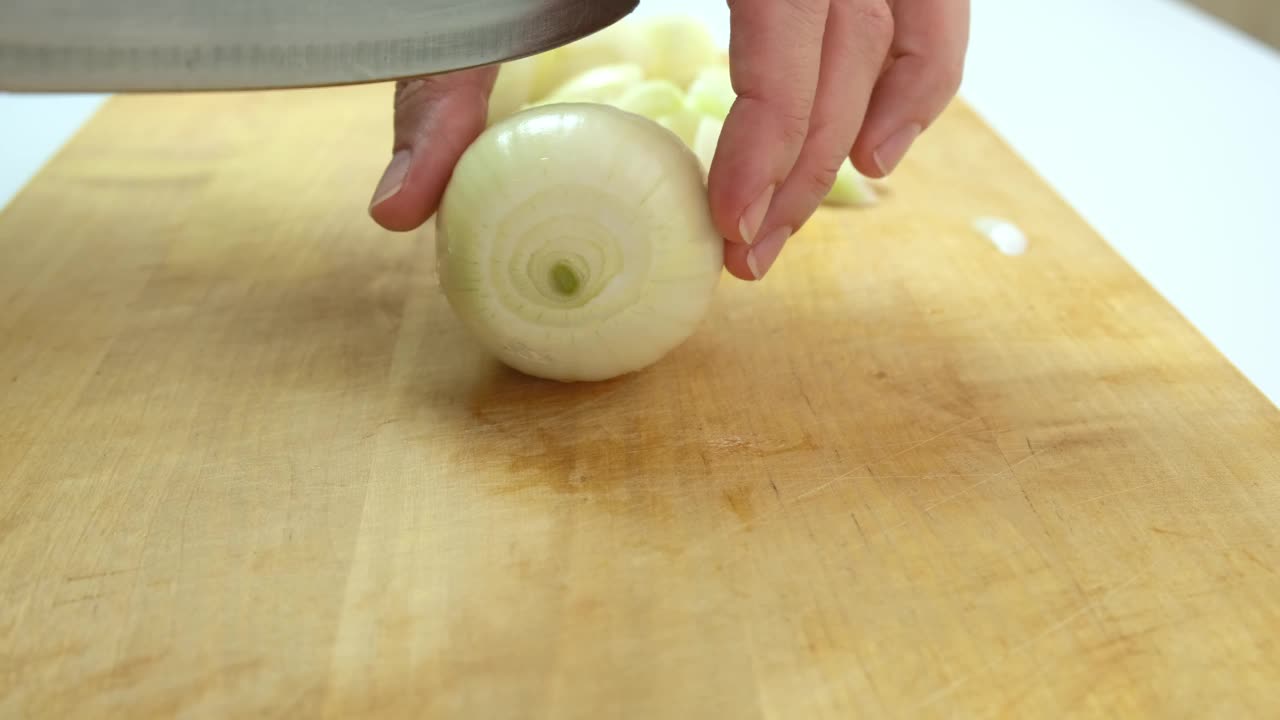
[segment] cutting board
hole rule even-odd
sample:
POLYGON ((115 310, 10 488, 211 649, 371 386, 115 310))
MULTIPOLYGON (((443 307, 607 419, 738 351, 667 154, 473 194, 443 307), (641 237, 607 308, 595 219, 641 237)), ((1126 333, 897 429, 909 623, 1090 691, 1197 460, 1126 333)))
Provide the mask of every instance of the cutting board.
POLYGON ((436 287, 432 229, 392 235, 370 222, 364 206, 389 151, 391 89, 381 86, 272 93, 115 97, 0 217, 0 716, 35 718, 175 717, 495 718, 1280 717, 1280 413, 965 107, 957 103, 917 147, 877 209, 820 211, 760 285, 725 278, 712 313, 695 337, 647 372, 600 384, 563 385, 528 378, 499 366, 466 336, 436 287), (1027 253, 1007 256, 971 227, 976 216, 1006 217, 1029 235, 1027 253))

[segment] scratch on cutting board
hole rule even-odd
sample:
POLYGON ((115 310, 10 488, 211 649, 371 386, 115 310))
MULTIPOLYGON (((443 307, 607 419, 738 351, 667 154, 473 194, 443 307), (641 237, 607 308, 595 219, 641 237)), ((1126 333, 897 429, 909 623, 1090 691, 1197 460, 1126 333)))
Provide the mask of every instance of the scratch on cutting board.
POLYGON ((1138 491, 1158 484, 1158 482, 1154 481, 1145 484, 1099 495, 1080 501, 1071 505, 1071 507, 1076 507, 1107 498, 1138 491))
POLYGON ((129 567, 110 570, 98 571, 86 574, 68 575, 64 577, 64 582, 70 583, 79 581, 102 578, 136 571, 141 569, 139 565, 135 567, 129 567))
MULTIPOLYGON (((935 435, 924 440, 915 442, 908 446, 882 457, 856 467, 816 487, 806 491, 794 498, 791 502, 797 502, 820 492, 843 480, 850 479, 871 479, 876 476, 872 475, 853 477, 853 473, 859 468, 865 467, 870 471, 871 466, 902 456, 952 434, 974 420, 980 420, 980 416, 969 418, 947 428, 935 435)), ((918 478, 926 475, 911 475, 901 477, 918 478)), ((897 477, 895 476, 878 476, 882 477, 897 477)))
POLYGON ((1017 477, 1013 469, 1027 462, 1041 454, 1042 453, 1036 452, 1025 457, 1014 463, 1009 464, 1006 458, 1006 469, 993 474, 984 480, 968 487, 954 494, 925 507, 923 512, 929 512, 960 497, 984 484, 1007 474, 1013 477, 1017 477))
MULTIPOLYGON (((981 480, 955 493, 928 505, 921 509, 922 514, 927 514, 938 508, 959 498, 972 491, 1005 475, 1014 476, 1013 469, 1037 456, 1042 453, 1034 453, 1014 463, 1008 464, 1006 469, 986 476, 981 480)), ((910 520, 905 520, 895 525, 885 529, 876 536, 877 540, 909 524, 910 520)))
POLYGON ((76 603, 101 599, 110 596, 109 592, 99 592, 86 594, 78 597, 54 601, 50 607, 54 608, 76 603))
MULTIPOLYGON (((774 509, 738 526, 729 528, 688 547, 686 552, 704 548, 725 539, 735 533, 770 521, 782 514, 790 507, 807 498, 813 496, 842 481, 852 480, 877 479, 887 477, 917 478, 931 475, 882 476, 873 474, 862 476, 854 476, 858 468, 865 468, 870 472, 872 466, 903 455, 954 433, 975 420, 980 420, 982 416, 975 416, 959 422, 930 437, 878 459, 858 466, 796 496, 788 501, 783 501, 779 493, 779 504, 774 509)), ((1006 469, 983 476, 957 474, 961 477, 981 477, 982 479, 953 494, 923 508, 922 513, 927 513, 1007 474, 1012 476, 1014 468, 1042 454, 1042 450, 1031 453, 1012 464, 1005 458, 1006 469)), ((726 437, 707 443, 723 448, 747 445, 747 441, 739 437, 726 437)), ((889 528, 884 529, 867 543, 876 541, 907 525, 910 521, 904 521, 889 528)))
POLYGON ((1247 558, 1267 572, 1273 575, 1280 575, 1275 569, 1265 563, 1252 552, 1246 548, 1241 550, 1247 558))
MULTIPOLYGON (((997 435, 1013 431, 1015 428, 984 428, 962 432, 946 432, 946 438, 962 438, 983 435, 997 435)), ((894 449, 916 444, 921 441, 904 441, 898 442, 859 446, 847 448, 848 452, 864 452, 894 449)), ((875 461, 879 462, 890 458, 885 457, 875 461)))
MULTIPOLYGON (((871 479, 871 476, 861 476, 857 478, 851 477, 858 468, 854 468, 833 478, 830 480, 816 487, 802 493, 793 498, 791 502, 793 504, 820 492, 843 480, 850 479, 871 479)), ((858 466, 859 468, 864 466, 858 466)))
POLYGON ((815 487, 805 491, 790 500, 788 503, 792 504, 817 494, 843 480, 885 480, 889 479, 908 480, 919 480, 952 477, 962 478, 983 477, 988 481, 1006 472, 1002 470, 995 473, 977 475, 969 473, 925 473, 903 474, 879 474, 853 475, 857 468, 855 468, 815 487))
MULTIPOLYGON (((773 509, 737 526, 728 528, 687 547, 686 553, 713 545, 736 533, 768 522, 783 514, 786 510, 805 498, 813 495, 841 480, 856 479, 879 479, 893 477, 913 478, 924 477, 920 475, 898 476, 881 476, 877 475, 855 476, 849 471, 818 487, 805 492, 787 501, 782 501, 780 496, 778 505, 773 509)), ((983 476, 981 480, 945 498, 923 508, 922 512, 927 513, 962 496, 967 493, 1006 474, 1011 474, 1013 468, 1035 457, 1041 453, 1034 453, 998 472, 983 476)), ((868 545, 888 536, 894 531, 907 525, 910 521, 904 521, 883 530, 874 537, 867 540, 868 545)), ((960 477, 979 477, 961 474, 960 477)))
POLYGON ((965 488, 955 493, 924 507, 921 511, 926 514, 965 495, 970 492, 1005 475, 1016 477, 1013 469, 1035 457, 1039 453, 1033 453, 1015 463, 1009 464, 1006 458, 1007 469, 990 475, 984 479, 965 488))
POLYGON ((1207 539, 1199 535, 1176 531, 1156 526, 1152 526, 1148 529, 1154 533, 1179 537, 1202 541, 1206 541, 1207 539))
POLYGON ((918 449, 949 435, 965 426, 975 420, 981 420, 981 416, 975 416, 962 421, 946 429, 931 437, 913 444, 907 447, 883 457, 872 461, 866 465, 875 465, 901 456, 918 449))
MULTIPOLYGON (((979 487, 995 480, 1006 474, 1014 476, 1014 468, 1041 454, 1040 452, 1035 452, 1011 464, 1005 457, 1006 469, 983 476, 983 479, 955 493, 924 507, 921 512, 927 513, 959 498, 979 487)), ((796 501, 825 488, 837 480, 849 479, 843 476, 822 486, 797 497, 796 501)), ((938 475, 909 475, 905 476, 874 476, 879 478, 894 477, 908 478, 929 477, 937 477, 938 475)), ((885 531, 886 533, 907 524, 904 522, 885 531)), ((959 474, 960 477, 974 477, 976 476, 959 474)), ((871 475, 862 479, 871 479, 871 475)))
MULTIPOLYGON (((1061 630, 1082 616, 1099 606, 1103 605, 1113 596, 1146 575, 1149 571, 1138 571, 1124 581, 1114 586, 1097 600, 1086 600, 1080 607, 1023 642, 1015 646, 995 660, 985 664, 981 670, 986 671, 994 669, 1009 658, 1061 630)), ((919 711, 948 697, 970 680, 977 676, 976 672, 964 676, 931 693, 912 709, 913 712, 919 711)))
POLYGON ((989 483, 1005 473, 1007 471, 1001 471, 968 486, 955 493, 924 507, 921 511, 926 514, 941 506, 949 503, 984 485, 989 483))

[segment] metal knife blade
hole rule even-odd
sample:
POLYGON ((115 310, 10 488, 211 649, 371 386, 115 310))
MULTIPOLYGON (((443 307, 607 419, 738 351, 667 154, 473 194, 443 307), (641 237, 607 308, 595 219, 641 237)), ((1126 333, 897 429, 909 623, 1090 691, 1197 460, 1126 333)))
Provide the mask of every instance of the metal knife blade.
POLYGON ((558 47, 605 28, 634 11, 639 0, 0 0, 0 91, 101 92, 178 91, 277 88, 363 83, 439 73, 516 59, 558 47))

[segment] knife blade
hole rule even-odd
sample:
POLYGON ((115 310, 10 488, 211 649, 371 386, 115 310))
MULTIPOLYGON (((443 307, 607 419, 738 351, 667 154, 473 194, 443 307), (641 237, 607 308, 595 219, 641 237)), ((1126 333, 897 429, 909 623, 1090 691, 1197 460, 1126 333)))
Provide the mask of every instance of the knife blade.
POLYGON ((0 0, 0 91, 99 92, 191 91, 282 88, 365 83, 440 73, 522 58, 564 45, 609 26, 633 12, 639 0, 282 0, 0 0))

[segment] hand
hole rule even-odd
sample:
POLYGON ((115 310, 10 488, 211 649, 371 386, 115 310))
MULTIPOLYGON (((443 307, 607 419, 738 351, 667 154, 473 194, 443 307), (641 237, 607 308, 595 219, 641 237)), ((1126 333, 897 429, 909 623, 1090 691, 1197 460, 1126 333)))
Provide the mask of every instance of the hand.
POLYGON ((945 109, 959 88, 968 40, 969 0, 729 0, 731 15, 730 68, 737 99, 727 119, 709 175, 711 213, 726 242, 726 269, 741 279, 759 279, 770 269, 789 237, 809 219, 834 182, 838 168, 847 156, 862 174, 879 179, 893 171, 917 137, 945 109))
MULTIPOLYGON (((743 280, 763 278, 789 237, 809 219, 834 182, 836 171, 847 156, 864 175, 883 178, 896 167, 911 145, 948 105, 959 87, 968 40, 969 0, 729 0, 731 19, 730 67, 737 98, 726 122, 708 180, 712 215, 726 242, 726 269, 743 280)), ((369 213, 382 227, 402 231, 417 228, 435 212, 453 168, 467 146, 483 131, 497 68, 483 68, 401 82, 397 85, 393 158, 375 192, 369 213)))

